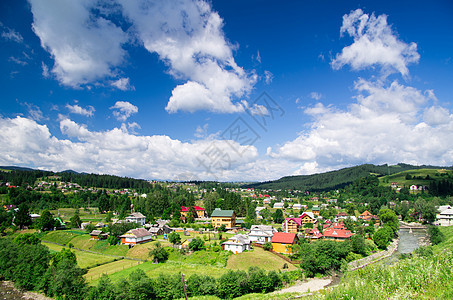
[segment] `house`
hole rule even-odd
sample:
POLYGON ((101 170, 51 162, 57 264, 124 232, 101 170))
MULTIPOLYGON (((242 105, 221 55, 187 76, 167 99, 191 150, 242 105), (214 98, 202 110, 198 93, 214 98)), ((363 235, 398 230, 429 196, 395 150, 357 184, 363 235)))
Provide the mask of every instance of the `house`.
POLYGON ((313 206, 312 209, 313 214, 317 217, 319 216, 320 210, 319 206, 313 206))
POLYGON ((367 210, 365 211, 361 214, 360 214, 358 218, 359 218, 365 221, 371 221, 373 218, 376 222, 380 219, 375 215, 373 215, 367 210))
POLYGON ((275 202, 273 208, 276 209, 283 209, 284 207, 284 203, 282 202, 277 202, 276 204, 275 202))
POLYGON ((272 245, 272 249, 274 252, 281 253, 289 254, 293 252, 289 246, 294 245, 298 243, 298 238, 296 233, 276 232, 273 236, 271 241, 272 245))
POLYGON ((308 229, 308 235, 307 235, 310 239, 317 240, 322 238, 323 236, 319 230, 315 228, 311 229, 308 229))
POLYGON ((146 217, 142 214, 139 212, 133 212, 128 216, 124 219, 128 222, 134 222, 140 224, 142 227, 146 222, 146 217))
POLYGON ((353 234, 349 229, 348 231, 342 223, 335 223, 331 226, 333 227, 326 228, 324 229, 323 234, 324 239, 329 239, 333 240, 342 241, 350 238, 353 234))
POLYGON ((246 250, 251 250, 251 241, 246 235, 240 234, 238 234, 228 239, 226 242, 222 243, 222 249, 227 251, 231 251, 235 254, 240 253, 246 250))
POLYGON ((289 233, 293 233, 297 234, 301 230, 302 226, 301 219, 299 218, 285 218, 284 225, 283 223, 283 228, 284 232, 289 233))
POLYGON ((181 248, 188 248, 190 243, 194 238, 190 238, 185 240, 181 243, 180 249, 181 248))
POLYGON ((314 213, 310 212, 304 212, 299 218, 301 219, 301 223, 303 224, 310 223, 315 223, 315 217, 314 213))
POLYGON ((295 203, 292 207, 293 209, 297 209, 298 210, 302 209, 302 205, 299 203, 295 203))
POLYGON ((453 209, 451 208, 444 210, 438 214, 437 215, 437 221, 436 223, 441 226, 449 226, 453 225, 453 209))
POLYGON ((231 228, 235 227, 236 223, 236 215, 234 211, 235 210, 223 210, 219 208, 215 208, 211 215, 211 222, 213 227, 216 228, 220 227, 224 224, 226 228, 231 228))
POLYGON ((152 235, 149 231, 144 228, 137 228, 139 229, 134 229, 130 230, 120 237, 121 241, 121 244, 134 246, 134 245, 147 242, 152 240, 152 235))
POLYGON ((344 219, 348 218, 348 214, 345 212, 339 212, 336 216, 337 219, 344 219))
MULTIPOLYGON (((195 215, 194 217, 197 218, 204 218, 206 217, 206 213, 204 208, 197 206, 193 206, 194 211, 195 215)), ((180 215, 181 213, 181 218, 186 218, 188 214, 190 209, 189 207, 181 206, 180 215)))
POLYGON ((100 230, 93 230, 90 234, 90 239, 93 240, 102 240, 107 238, 108 234, 106 233, 104 233, 100 230))
POLYGON ((155 226, 156 227, 151 227, 148 231, 154 236, 163 235, 165 233, 163 229, 163 228, 155 226))
POLYGON ((278 231, 270 225, 252 225, 249 233, 248 236, 251 242, 261 243, 261 244, 272 240, 272 236, 278 231))

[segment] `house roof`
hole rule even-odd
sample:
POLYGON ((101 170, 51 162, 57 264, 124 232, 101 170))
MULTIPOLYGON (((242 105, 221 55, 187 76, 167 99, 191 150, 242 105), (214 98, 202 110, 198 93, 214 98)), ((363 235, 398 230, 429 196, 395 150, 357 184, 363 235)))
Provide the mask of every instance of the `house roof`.
POLYGON ((328 228, 323 231, 324 238, 325 237, 340 238, 347 239, 345 238, 349 238, 353 235, 351 231, 343 229, 328 228))
POLYGON ((294 242, 296 238, 296 234, 294 233, 276 232, 273 236, 271 242, 274 243, 279 243, 290 244, 294 243, 294 242))
POLYGON ((445 209, 447 210, 442 211, 439 215, 453 215, 453 209, 445 209))
POLYGON ((310 217, 312 219, 316 218, 315 217, 313 213, 311 212, 305 212, 298 218, 302 218, 301 219, 305 217, 306 216, 310 217))
POLYGON ((127 237, 134 236, 137 238, 149 236, 152 234, 149 231, 144 228, 137 228, 139 229, 134 229, 130 230, 120 237, 127 237))
POLYGON ((103 233, 102 232, 101 230, 94 230, 89 234, 92 235, 97 236, 103 233))
POLYGON ((211 217, 233 217, 234 214, 234 210, 222 210, 217 208, 212 212, 211 217))
POLYGON ((224 244, 234 244, 239 245, 250 244, 250 240, 246 235, 240 234, 238 234, 234 236, 228 239, 229 240, 223 243, 224 244))
POLYGON ((125 218, 147 218, 144 215, 139 212, 135 212, 133 213, 132 213, 128 216, 125 218))
POLYGON ((303 224, 301 222, 301 218, 285 218, 285 224, 286 224, 290 221, 292 220, 293 221, 297 224, 299 225, 303 224))

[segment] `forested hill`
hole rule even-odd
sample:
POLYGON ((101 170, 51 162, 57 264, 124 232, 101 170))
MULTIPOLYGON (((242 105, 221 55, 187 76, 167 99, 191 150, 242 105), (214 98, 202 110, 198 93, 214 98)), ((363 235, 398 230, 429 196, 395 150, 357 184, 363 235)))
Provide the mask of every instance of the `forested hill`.
POLYGON ((351 167, 329 172, 310 175, 287 176, 277 180, 258 183, 249 184, 245 186, 250 188, 269 189, 288 189, 299 190, 320 191, 324 191, 343 188, 358 179, 373 174, 378 176, 385 175, 389 175, 405 171, 419 169, 445 169, 445 167, 431 166, 415 166, 401 163, 396 165, 377 165, 367 164, 351 167))

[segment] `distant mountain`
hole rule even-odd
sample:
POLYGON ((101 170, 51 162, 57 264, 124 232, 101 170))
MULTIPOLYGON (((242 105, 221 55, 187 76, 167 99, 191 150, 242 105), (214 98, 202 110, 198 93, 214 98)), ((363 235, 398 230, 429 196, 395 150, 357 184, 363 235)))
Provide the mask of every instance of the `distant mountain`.
POLYGON ((415 166, 401 163, 396 165, 380 165, 366 164, 323 173, 309 175, 287 176, 277 180, 250 184, 243 186, 248 188, 271 189, 275 190, 280 189, 306 190, 313 191, 325 191, 343 188, 358 179, 373 174, 378 176, 389 175, 409 170, 424 169, 453 169, 450 167, 428 166, 415 166))
POLYGON ((0 166, 0 169, 7 170, 11 170, 28 171, 41 171, 39 170, 25 167, 11 166, 0 166))

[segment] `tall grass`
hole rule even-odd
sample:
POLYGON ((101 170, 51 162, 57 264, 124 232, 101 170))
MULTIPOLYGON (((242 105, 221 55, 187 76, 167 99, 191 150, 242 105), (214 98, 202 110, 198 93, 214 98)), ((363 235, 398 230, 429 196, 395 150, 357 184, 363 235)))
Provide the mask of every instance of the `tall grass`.
MULTIPOLYGON (((423 257, 415 256, 409 259, 400 260, 395 264, 390 266, 383 264, 376 265, 352 272, 346 274, 339 286, 323 291, 318 294, 313 296, 313 299, 403 299, 453 299, 453 253, 450 241, 447 241, 440 245, 438 250, 435 254, 428 257, 423 257)), ((448 230, 453 231, 453 228, 448 230)))

